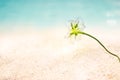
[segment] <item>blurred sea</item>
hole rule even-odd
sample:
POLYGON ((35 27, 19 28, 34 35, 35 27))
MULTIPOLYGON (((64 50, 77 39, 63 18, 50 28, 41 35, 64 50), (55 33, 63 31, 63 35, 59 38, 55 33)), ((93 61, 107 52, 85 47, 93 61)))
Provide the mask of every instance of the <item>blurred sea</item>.
POLYGON ((92 27, 103 27, 107 25, 105 23, 106 19, 105 14, 104 12, 111 8, 113 8, 104 0, 98 1, 92 0, 91 2, 88 0, 0 0, 0 31, 6 30, 10 30, 18 28, 27 28, 31 27, 38 28, 48 28, 55 27, 65 27, 66 25, 66 23, 70 23, 71 21, 71 19, 76 19, 78 18, 83 20, 87 26, 92 27), (100 13, 95 13, 98 12, 100 13))

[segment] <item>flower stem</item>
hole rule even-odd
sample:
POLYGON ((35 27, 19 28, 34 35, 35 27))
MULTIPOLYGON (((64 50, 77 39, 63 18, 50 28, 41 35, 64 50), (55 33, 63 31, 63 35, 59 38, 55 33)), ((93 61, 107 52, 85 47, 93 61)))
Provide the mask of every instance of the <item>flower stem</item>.
POLYGON ((82 34, 90 37, 97 41, 108 53, 116 57, 116 59, 117 57, 120 63, 120 57, 117 55, 109 51, 98 39, 91 35, 87 33, 83 32, 79 32, 79 34, 82 34))

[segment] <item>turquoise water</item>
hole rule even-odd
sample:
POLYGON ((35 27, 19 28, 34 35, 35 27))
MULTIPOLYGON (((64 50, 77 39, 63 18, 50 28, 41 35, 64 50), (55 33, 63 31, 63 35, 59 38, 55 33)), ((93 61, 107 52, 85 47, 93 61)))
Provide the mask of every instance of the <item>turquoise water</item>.
MULTIPOLYGON (((115 10, 119 10, 120 5, 115 5, 112 3, 118 0, 111 1, 113 0, 0 0, 0 29, 11 29, 11 28, 24 26, 24 27, 28 26, 41 27, 39 28, 46 27, 51 27, 58 26, 58 24, 61 28, 63 24, 64 25, 69 22, 69 20, 77 18, 82 18, 87 26, 92 27, 98 27, 109 26, 108 23, 109 23, 113 25, 118 26, 117 22, 120 21, 120 14, 115 14, 115 10), (112 12, 114 11, 114 15, 111 14, 113 14, 112 12), (107 21, 108 19, 108 22, 107 21)), ((120 2, 119 0, 118 2, 120 2)))

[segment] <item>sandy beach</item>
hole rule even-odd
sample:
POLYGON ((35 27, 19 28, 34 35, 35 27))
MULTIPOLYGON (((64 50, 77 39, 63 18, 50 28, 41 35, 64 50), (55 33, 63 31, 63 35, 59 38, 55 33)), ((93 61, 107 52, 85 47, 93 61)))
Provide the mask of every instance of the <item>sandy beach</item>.
MULTIPOLYGON (((37 30, 33 29, 22 31, 22 30, 5 33, 0 33, 0 80, 119 80, 120 78, 120 64, 117 58, 109 54, 94 40, 86 36, 81 35, 81 37, 79 37, 75 40, 74 38, 68 38, 68 31, 67 29, 63 29, 51 28, 53 29, 37 30)), ((85 31, 93 35, 97 38, 112 52, 120 56, 120 38, 119 34, 120 34, 119 30, 110 30, 94 29, 90 29, 92 30, 87 30, 85 31)))

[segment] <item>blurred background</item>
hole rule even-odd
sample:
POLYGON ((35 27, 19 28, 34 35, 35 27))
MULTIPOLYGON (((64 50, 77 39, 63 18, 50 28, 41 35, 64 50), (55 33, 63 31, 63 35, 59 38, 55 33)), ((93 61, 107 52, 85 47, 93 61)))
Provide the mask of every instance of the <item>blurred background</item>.
POLYGON ((115 29, 120 27, 120 0, 0 0, 0 31, 3 30, 9 30, 17 28, 27 28, 31 27, 38 28, 62 27, 66 26, 66 23, 69 23, 70 20, 78 18, 83 20, 86 26, 90 28, 107 28, 107 29, 111 28, 115 29))

